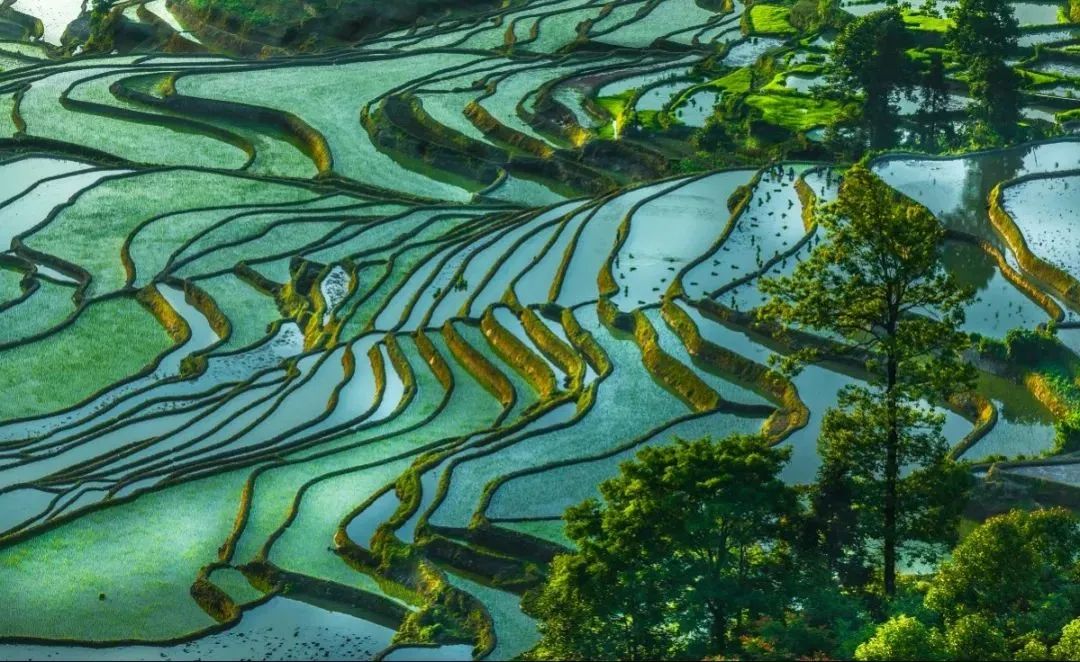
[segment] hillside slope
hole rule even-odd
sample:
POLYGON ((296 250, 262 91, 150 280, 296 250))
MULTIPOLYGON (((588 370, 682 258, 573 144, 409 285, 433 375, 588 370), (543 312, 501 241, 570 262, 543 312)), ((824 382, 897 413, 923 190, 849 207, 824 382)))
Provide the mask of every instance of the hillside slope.
POLYGON ((279 2, 263 0, 170 0, 170 9, 210 28, 214 28, 247 43, 287 49, 308 48, 353 42, 373 34, 418 23, 429 23, 451 16, 488 10, 501 5, 500 0, 396 0, 392 2, 379 2, 372 0, 312 0, 297 2, 279 2))

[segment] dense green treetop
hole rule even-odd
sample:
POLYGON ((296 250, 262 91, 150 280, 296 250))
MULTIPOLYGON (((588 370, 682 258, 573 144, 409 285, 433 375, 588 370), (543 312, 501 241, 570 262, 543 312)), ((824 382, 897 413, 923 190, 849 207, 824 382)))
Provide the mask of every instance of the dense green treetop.
POLYGON ((970 60, 979 58, 998 59, 1016 46, 1020 33, 1019 24, 1009 0, 960 0, 957 5, 948 11, 954 23, 946 33, 947 44, 963 58, 970 60))
POLYGON ((976 528, 954 549, 952 556, 931 579, 921 608, 910 614, 900 614, 878 626, 872 636, 856 649, 856 660, 1080 660, 1080 566, 1080 520, 1067 510, 1057 508, 1030 512, 1016 510, 991 518, 976 528))
POLYGON ((951 559, 943 563, 926 596, 926 605, 950 621, 974 614, 987 618, 1011 637, 1034 632, 1045 638, 1052 637, 1080 611, 1080 520, 1062 508, 1030 512, 1017 511, 991 518, 976 529, 953 550, 951 559))
POLYGON ((1006 0, 961 0, 951 11, 953 23, 946 34, 946 42, 966 67, 970 93, 975 102, 970 110, 975 122, 973 137, 978 144, 999 144, 1013 140, 1016 136, 1022 101, 1019 89, 1022 80, 1005 60, 1006 55, 1016 48, 1020 34, 1019 25, 1011 4, 1006 0))
POLYGON ((855 654, 856 660, 932 660, 940 657, 934 641, 931 629, 914 617, 902 615, 893 618, 878 627, 872 638, 858 647, 855 654))
POLYGON ((768 614, 779 616, 790 602, 791 586, 798 575, 790 547, 797 507, 795 492, 778 478, 791 451, 772 447, 760 437, 734 437, 720 441, 680 441, 671 446, 644 449, 635 460, 622 464, 619 476, 601 484, 603 503, 592 499, 566 512, 567 532, 579 551, 555 558, 548 583, 531 605, 541 622, 542 640, 536 654, 542 658, 635 659, 723 653, 731 643, 730 634, 749 619, 768 614))
POLYGON ((891 143, 895 121, 894 96, 901 91, 909 91, 916 81, 916 68, 906 52, 915 44, 904 23, 900 9, 890 8, 859 17, 847 24, 836 38, 827 72, 828 78, 836 88, 850 95, 864 94, 863 114, 870 127, 872 146, 884 146, 891 143))

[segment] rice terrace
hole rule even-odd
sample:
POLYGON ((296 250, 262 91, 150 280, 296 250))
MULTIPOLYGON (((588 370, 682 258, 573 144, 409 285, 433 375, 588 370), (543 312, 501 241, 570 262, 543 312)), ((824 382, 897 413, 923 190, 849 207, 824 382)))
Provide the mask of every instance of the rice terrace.
POLYGON ((0 660, 293 659, 1080 659, 1080 0, 435 0, 2 0, 0 25, 0 660))

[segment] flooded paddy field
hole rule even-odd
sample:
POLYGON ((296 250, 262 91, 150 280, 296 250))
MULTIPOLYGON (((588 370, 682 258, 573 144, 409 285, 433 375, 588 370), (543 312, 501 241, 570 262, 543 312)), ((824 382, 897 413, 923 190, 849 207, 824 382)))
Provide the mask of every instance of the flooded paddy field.
MULTIPOLYGON (((695 355, 701 337, 760 371, 793 351, 745 321, 766 302, 761 280, 790 274, 819 241, 809 210, 834 200, 846 165, 799 157, 760 163, 695 164, 685 151, 664 152, 643 137, 653 122, 682 136, 710 127, 733 94, 806 144, 823 123, 788 111, 793 98, 824 115, 839 109, 813 97, 824 77, 807 71, 832 40, 742 33, 743 4, 569 0, 514 3, 489 15, 387 31, 344 50, 240 60, 203 50, 38 58, 84 10, 82 3, 17 1, 14 8, 42 19, 43 33, 33 41, 0 43, 21 64, 0 70, 0 100, 12 121, 0 129, 0 514, 0 659, 506 659, 536 644, 537 626, 521 609, 522 586, 495 581, 505 564, 520 571, 570 545, 558 519, 565 508, 592 496, 635 452, 686 437, 762 432, 790 403, 695 355), (437 594, 469 606, 473 627, 421 643, 409 638, 437 594), (751 93, 747 86, 759 62, 794 52, 751 93), (424 578, 390 571, 381 555, 415 561, 424 578), (686 398, 672 373, 693 378, 700 399, 686 398)), ((928 208, 949 232, 940 263, 973 292, 962 329, 987 343, 1056 323, 1062 348, 1080 353, 1078 304, 1060 284, 1080 276, 1080 141, 1061 135, 1007 149, 936 156, 890 151, 870 163, 887 185, 928 208), (996 210, 1010 218, 1017 234, 1004 234, 996 210)), ((988 431, 949 403, 926 403, 943 416, 945 436, 963 461, 1033 460, 1053 453, 1056 416, 1018 376, 986 370, 977 389, 997 415, 988 431)), ((793 452, 783 478, 794 485, 811 482, 820 464, 816 444, 825 411, 865 374, 824 361, 789 379, 809 420, 775 436, 793 452)), ((169 1, 125 5, 123 15, 194 44, 205 34, 169 1)), ((1075 485, 1071 465, 1031 465, 1008 470, 1075 485)), ((1050 4, 1015 3, 1023 25, 1051 25, 1050 4)), ((1036 61, 1033 70, 1078 79, 1075 61, 1036 61)), ((970 98, 957 93, 949 111, 963 112, 970 98)), ((854 15, 881 3, 844 3, 854 15)), ((1070 82, 1044 89, 1064 96, 1070 82)))

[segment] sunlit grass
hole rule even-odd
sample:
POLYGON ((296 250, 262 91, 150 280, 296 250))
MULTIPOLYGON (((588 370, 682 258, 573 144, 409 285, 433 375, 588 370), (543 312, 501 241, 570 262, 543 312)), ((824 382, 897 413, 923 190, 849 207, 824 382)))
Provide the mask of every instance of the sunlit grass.
POLYGON ((791 10, 786 7, 764 4, 755 4, 750 9, 750 20, 753 33, 762 34, 790 34, 797 31, 787 20, 791 10))
POLYGON ((943 33, 954 24, 951 19, 919 14, 905 13, 903 17, 906 25, 917 30, 943 33))
POLYGON ((804 96, 774 95, 764 95, 758 94, 747 97, 748 104, 762 111, 764 120, 770 123, 795 131, 802 131, 832 123, 840 118, 843 108, 842 104, 834 100, 809 98, 804 96))

